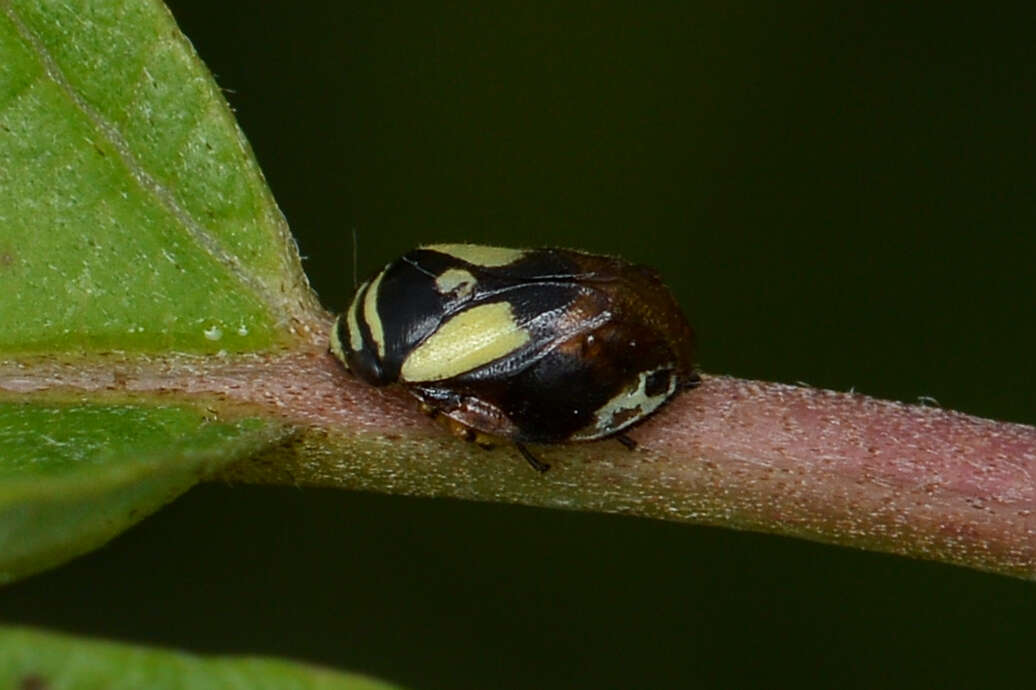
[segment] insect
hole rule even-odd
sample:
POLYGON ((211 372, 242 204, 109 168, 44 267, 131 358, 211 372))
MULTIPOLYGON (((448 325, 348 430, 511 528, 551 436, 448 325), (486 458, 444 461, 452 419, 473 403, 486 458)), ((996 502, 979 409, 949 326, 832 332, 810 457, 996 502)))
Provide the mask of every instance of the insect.
POLYGON ((655 271, 616 258, 563 249, 517 249, 467 244, 436 244, 419 247, 392 262, 358 288, 348 309, 337 318, 331 334, 331 351, 355 376, 374 386, 401 384, 419 401, 424 412, 441 417, 455 434, 489 448, 497 438, 511 441, 535 470, 548 469, 525 446, 526 442, 546 444, 594 440, 613 436, 631 448, 636 444, 621 432, 648 417, 678 392, 701 382, 694 364, 694 334, 680 308, 655 271))

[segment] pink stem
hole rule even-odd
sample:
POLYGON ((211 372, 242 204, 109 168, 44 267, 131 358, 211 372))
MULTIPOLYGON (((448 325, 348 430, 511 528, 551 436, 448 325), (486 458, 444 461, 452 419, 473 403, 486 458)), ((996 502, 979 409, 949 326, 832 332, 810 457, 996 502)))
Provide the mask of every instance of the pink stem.
POLYGON ((860 395, 708 375, 701 386, 680 396, 632 434, 640 448, 632 453, 611 442, 534 449, 554 466, 541 477, 508 451, 487 453, 454 440, 416 411, 414 403, 402 390, 374 389, 356 382, 317 344, 301 352, 223 358, 101 356, 73 364, 44 359, 0 366, 0 390, 13 393, 97 391, 102 393, 214 397, 296 425, 298 441, 271 461, 242 464, 234 477, 255 482, 292 482, 607 511, 765 531, 920 557, 1036 579, 1036 427, 978 418, 946 410, 882 401, 860 395))

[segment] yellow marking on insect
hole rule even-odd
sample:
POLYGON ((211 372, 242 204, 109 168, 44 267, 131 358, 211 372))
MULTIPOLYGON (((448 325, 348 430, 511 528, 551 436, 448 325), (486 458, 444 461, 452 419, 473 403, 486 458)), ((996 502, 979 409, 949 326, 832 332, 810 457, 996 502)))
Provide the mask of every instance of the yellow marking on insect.
POLYGON ((331 331, 330 344, 330 348, 333 355, 344 364, 346 361, 346 357, 339 336, 339 328, 341 324, 341 314, 335 320, 334 324, 331 331))
POLYGON ((658 371, 672 368, 671 363, 654 370, 640 373, 636 382, 627 387, 598 409, 594 416, 594 423, 573 435, 571 440, 589 440, 620 431, 655 411, 672 395, 676 388, 677 376, 670 374, 667 389, 656 395, 647 395, 646 388, 648 379, 658 371))
POLYGON ((359 299, 359 295, 362 294, 368 283, 364 282, 356 292, 356 294, 347 312, 347 324, 349 332, 350 346, 353 351, 359 352, 363 347, 362 336, 358 321, 359 299))
POLYGON ((400 371, 401 380, 412 383, 443 380, 474 369, 498 359, 512 352, 530 340, 529 332, 517 324, 510 304, 505 301, 482 305, 463 311, 444 323, 426 340, 411 352, 404 362, 400 371))
POLYGON ((456 294, 460 297, 465 297, 471 293, 477 281, 475 277, 468 271, 463 269, 452 268, 443 272, 436 280, 436 286, 439 292, 443 294, 456 291, 456 294))
POLYGON ((471 264, 484 267, 497 267, 511 264, 524 256, 527 250, 469 244, 433 244, 421 248, 449 255, 471 264))
POLYGON ((371 333, 371 337, 375 344, 380 358, 384 358, 386 349, 382 322, 377 310, 377 303, 380 284, 385 272, 381 271, 374 279, 366 293, 364 301, 364 319, 371 333))

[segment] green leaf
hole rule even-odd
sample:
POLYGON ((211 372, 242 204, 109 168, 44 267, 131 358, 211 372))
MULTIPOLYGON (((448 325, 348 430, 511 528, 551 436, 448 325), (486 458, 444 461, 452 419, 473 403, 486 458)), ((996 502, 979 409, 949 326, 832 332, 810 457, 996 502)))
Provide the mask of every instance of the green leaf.
POLYGON ((224 376, 222 387, 212 384, 206 365, 217 360, 248 380, 255 373, 238 365, 244 358, 261 371, 262 356, 307 344, 320 311, 302 273, 295 246, 248 147, 215 83, 160 1, 0 0, 0 324, 0 582, 29 574, 95 547, 230 462, 256 453, 289 433, 291 426, 273 412, 250 408, 247 419, 228 399, 228 390, 242 387, 224 376))
POLYGON ((252 418, 218 422, 207 409, 184 405, 76 404, 5 403, 0 405, 0 573, 0 583, 42 569, 97 546, 189 488, 197 480, 237 458, 250 455, 268 443, 278 429, 268 422, 252 418))
POLYGON ((0 687, 57 690, 136 690, 140 688, 190 690, 245 688, 252 690, 386 690, 394 686, 353 674, 345 674, 306 665, 276 660, 248 657, 220 657, 208 658, 192 654, 107 642, 89 641, 68 636, 25 629, 0 627, 0 687))
POLYGON ((13 0, 0 4, 0 296, 0 353, 108 350, 244 351, 271 347, 291 339, 286 324, 301 317, 311 301, 292 241, 245 141, 219 91, 164 7, 156 2, 71 2, 13 0))

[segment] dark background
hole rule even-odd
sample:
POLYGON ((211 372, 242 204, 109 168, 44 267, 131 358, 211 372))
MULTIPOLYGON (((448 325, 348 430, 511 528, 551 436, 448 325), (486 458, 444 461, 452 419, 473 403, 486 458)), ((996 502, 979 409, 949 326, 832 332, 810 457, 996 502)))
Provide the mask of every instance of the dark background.
MULTIPOLYGON (((703 3, 599 4, 536 2, 418 5, 180 0, 171 9, 224 88, 297 237, 309 277, 328 309, 341 310, 351 293, 351 226, 358 230, 362 274, 418 243, 467 240, 504 245, 562 245, 620 254, 660 268, 697 325, 705 371, 858 391, 908 402, 930 395, 945 406, 988 417, 1035 424, 1034 299, 1036 16, 991 9, 966 13, 944 3, 703 3)), ((1015 687, 1032 683, 1036 585, 950 567, 754 534, 609 516, 332 491, 202 486, 98 552, 0 591, 0 611, 6 620, 209 652, 277 654, 375 674, 416 688, 639 687, 1015 687)))

